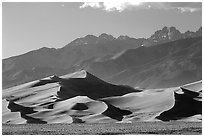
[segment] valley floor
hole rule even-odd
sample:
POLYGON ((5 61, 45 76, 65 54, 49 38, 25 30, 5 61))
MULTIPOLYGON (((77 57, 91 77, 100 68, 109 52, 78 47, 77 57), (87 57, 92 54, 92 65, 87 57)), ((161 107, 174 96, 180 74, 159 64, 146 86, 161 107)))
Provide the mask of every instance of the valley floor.
POLYGON ((194 135, 201 135, 202 133, 202 123, 200 122, 189 122, 173 121, 171 122, 146 122, 124 123, 118 123, 96 124, 23 124, 19 125, 9 124, 3 124, 2 127, 2 134, 5 135, 68 135, 72 134, 79 135, 88 134, 95 135, 99 134, 104 135, 109 135, 113 134, 117 135, 124 134, 169 134, 167 135, 176 134, 180 134, 185 135, 189 134, 194 135))

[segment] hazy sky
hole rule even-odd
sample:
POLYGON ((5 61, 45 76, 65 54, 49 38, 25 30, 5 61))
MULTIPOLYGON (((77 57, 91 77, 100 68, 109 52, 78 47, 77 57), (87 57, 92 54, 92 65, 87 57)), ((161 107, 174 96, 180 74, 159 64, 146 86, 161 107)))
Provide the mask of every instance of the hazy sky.
POLYGON ((50 3, 4 3, 2 5, 2 44, 3 42, 2 51, 2 56, 4 58, 25 53, 29 51, 43 47, 50 47, 59 48, 64 46, 73 40, 79 37, 83 37, 88 34, 92 34, 98 36, 102 33, 110 34, 116 37, 120 35, 126 35, 137 38, 142 37, 150 37, 156 30, 161 29, 165 26, 174 26, 182 32, 189 30, 194 31, 198 30, 201 25, 202 27, 202 16, 201 3, 140 3, 136 2, 128 3, 72 3, 69 2, 65 3, 60 2, 50 3))

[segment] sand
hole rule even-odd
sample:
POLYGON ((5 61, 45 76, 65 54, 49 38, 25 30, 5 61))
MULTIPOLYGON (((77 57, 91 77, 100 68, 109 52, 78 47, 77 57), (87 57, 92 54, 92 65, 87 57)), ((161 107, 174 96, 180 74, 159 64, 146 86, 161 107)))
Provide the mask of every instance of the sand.
POLYGON ((60 77, 54 76, 31 82, 18 86, 3 90, 2 99, 2 123, 13 124, 42 123, 42 124, 61 123, 130 123, 135 122, 158 121, 173 121, 171 120, 180 121, 202 121, 202 81, 200 81, 177 87, 162 89, 152 89, 140 90, 127 86, 110 84, 102 80, 83 70, 60 77))

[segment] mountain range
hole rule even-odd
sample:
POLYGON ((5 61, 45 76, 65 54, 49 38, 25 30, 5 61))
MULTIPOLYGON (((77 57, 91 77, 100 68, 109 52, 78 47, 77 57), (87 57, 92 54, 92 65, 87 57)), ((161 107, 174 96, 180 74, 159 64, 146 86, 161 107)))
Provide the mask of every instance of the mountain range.
POLYGON ((184 33, 182 33, 174 27, 165 27, 156 32, 148 38, 131 38, 127 36, 120 36, 116 38, 110 35, 104 33, 97 37, 93 35, 88 35, 82 38, 78 38, 61 48, 57 49, 44 47, 21 55, 3 59, 2 64, 2 84, 4 89, 10 87, 49 76, 54 74, 58 75, 62 75, 84 69, 102 79, 115 84, 123 84, 135 87, 146 88, 163 88, 180 85, 196 81, 201 80, 202 68, 202 28, 195 32, 188 31, 184 33))
POLYGON ((192 38, 200 36, 202 36, 202 27, 200 27, 196 32, 188 31, 184 32, 186 33, 182 33, 174 27, 164 27, 164 28, 155 32, 151 37, 144 41, 143 45, 146 46, 150 46, 159 44, 168 42, 177 40, 182 39, 188 38, 192 38))

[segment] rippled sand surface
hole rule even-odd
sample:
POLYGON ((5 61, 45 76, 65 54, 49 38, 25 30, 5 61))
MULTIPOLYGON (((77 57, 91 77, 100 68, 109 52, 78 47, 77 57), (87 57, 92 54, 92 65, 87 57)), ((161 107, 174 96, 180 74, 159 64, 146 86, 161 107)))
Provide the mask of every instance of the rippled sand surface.
POLYGON ((140 89, 135 89, 128 86, 114 85, 101 80, 84 70, 60 77, 54 76, 31 82, 18 86, 3 90, 2 99, 2 124, 19 124, 40 123, 44 124, 63 123, 127 123, 157 121, 184 121, 189 122, 194 121, 198 122, 202 120, 202 82, 200 81, 179 87, 175 87, 164 89, 148 89, 144 90, 140 89))

